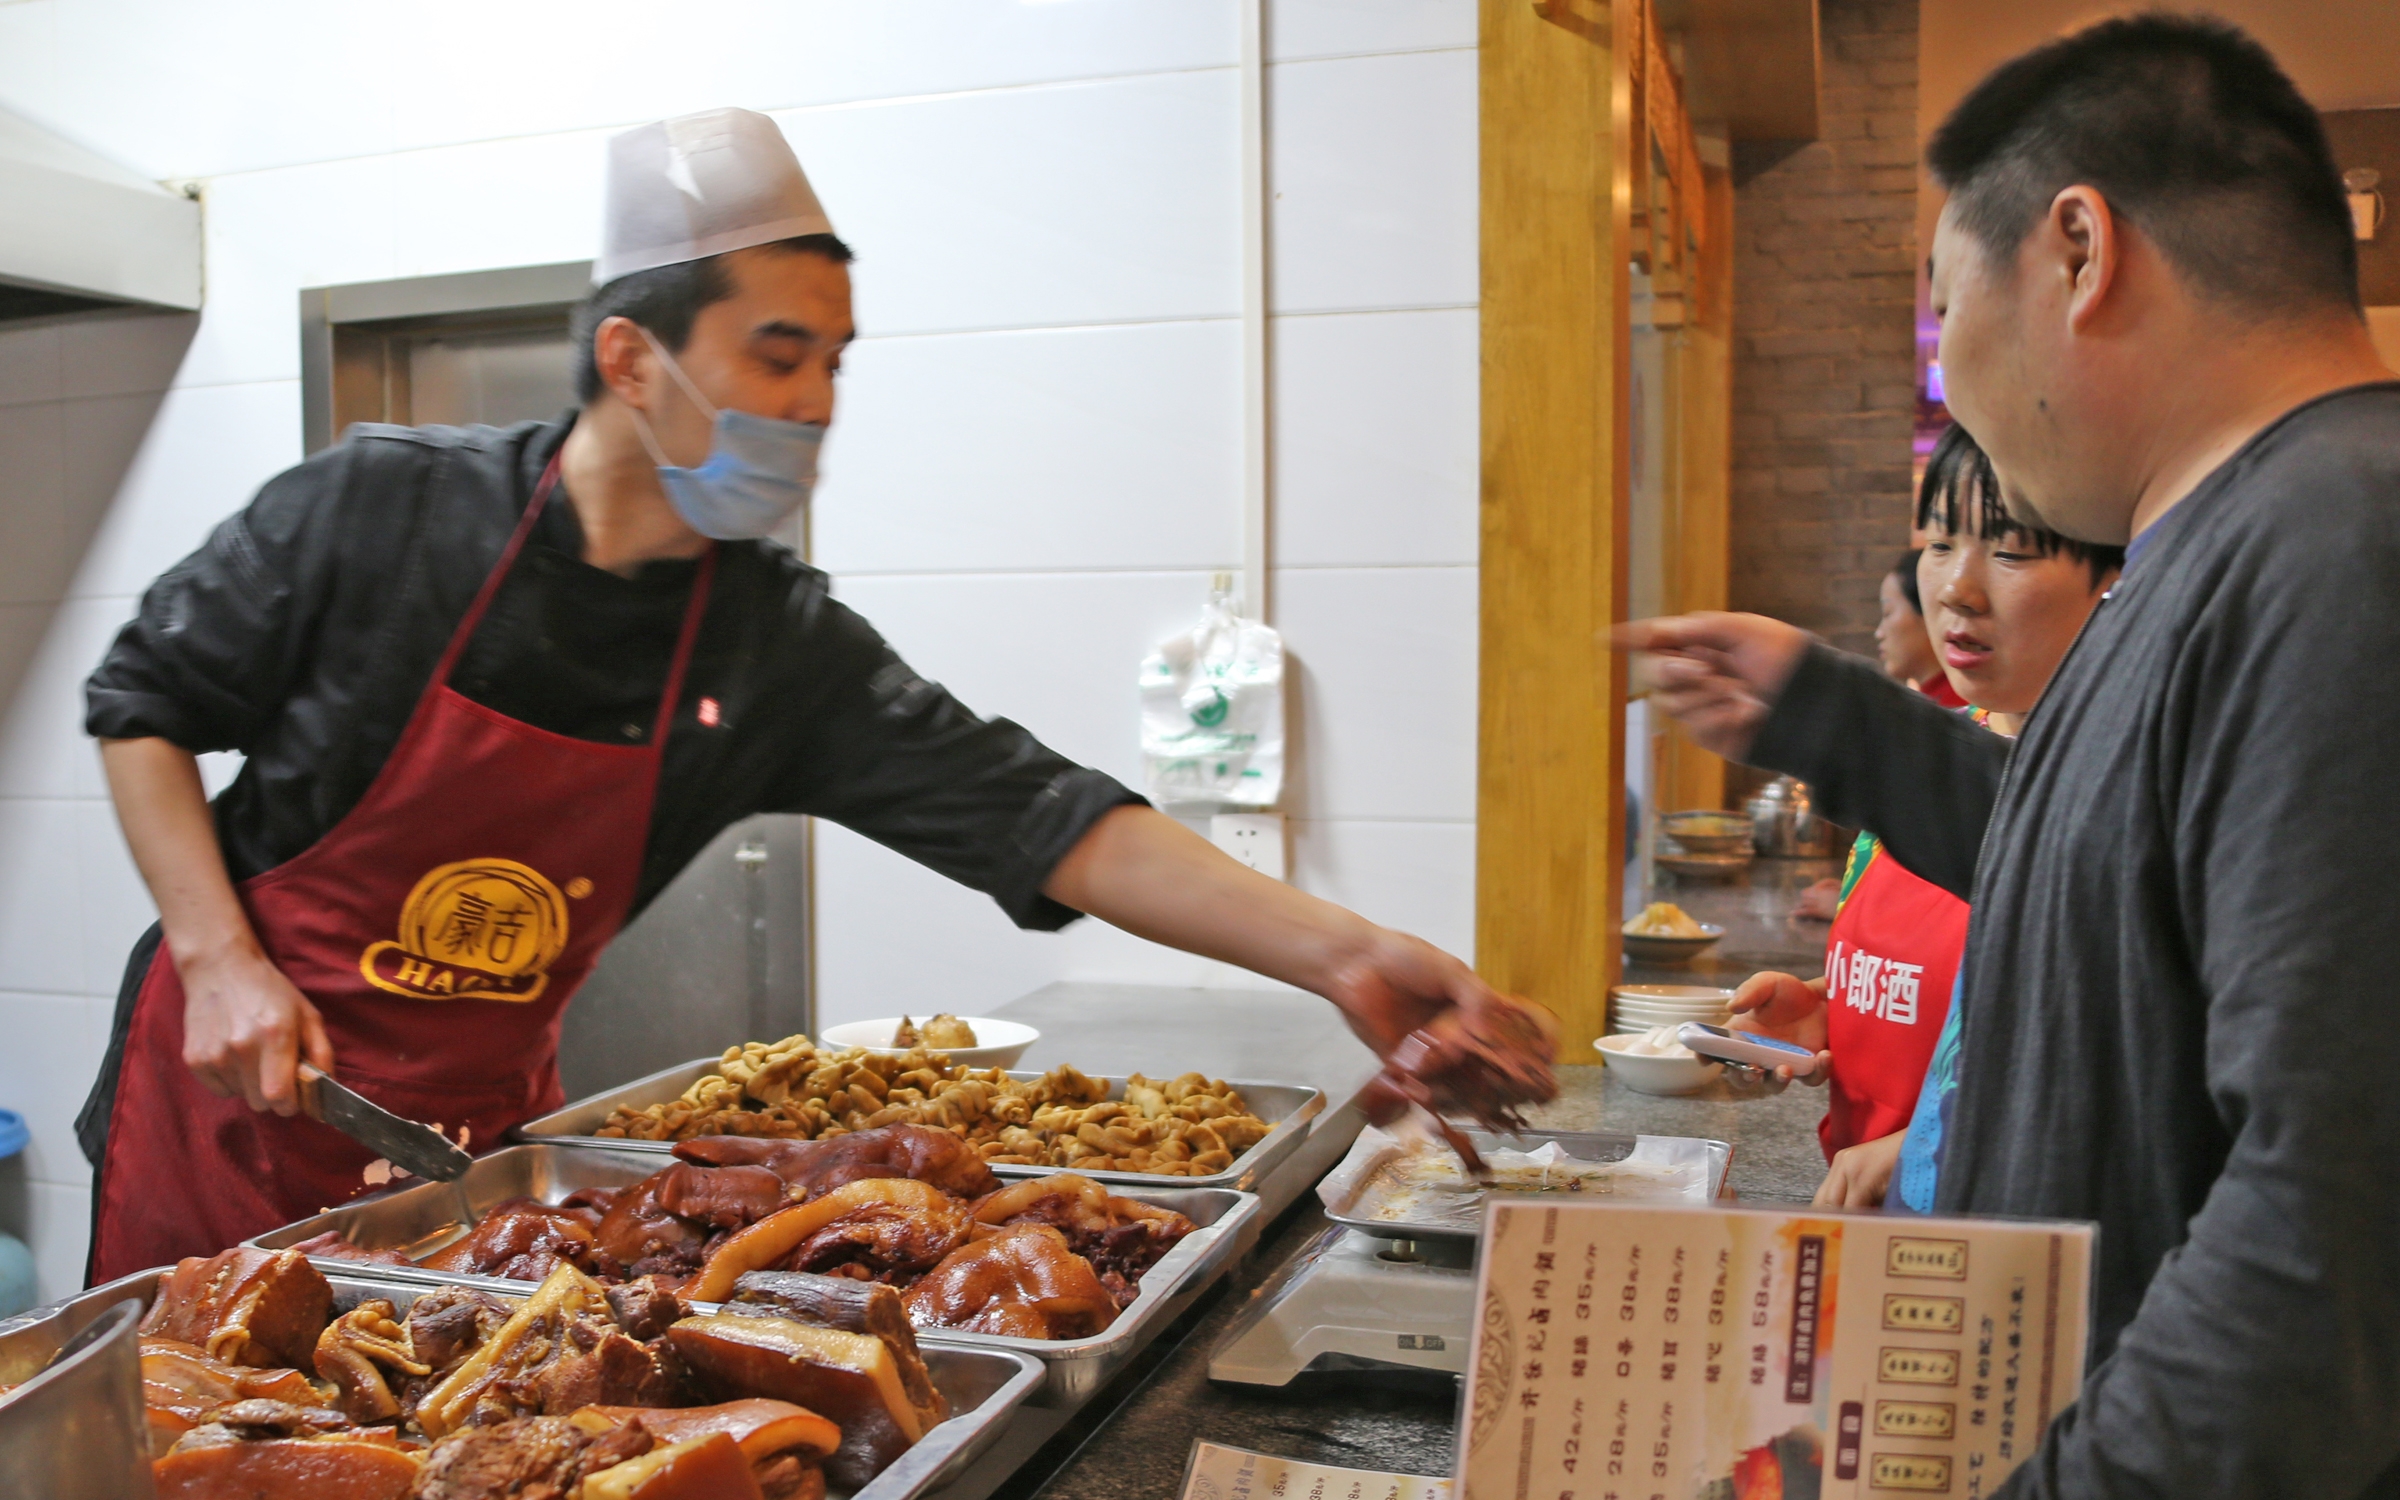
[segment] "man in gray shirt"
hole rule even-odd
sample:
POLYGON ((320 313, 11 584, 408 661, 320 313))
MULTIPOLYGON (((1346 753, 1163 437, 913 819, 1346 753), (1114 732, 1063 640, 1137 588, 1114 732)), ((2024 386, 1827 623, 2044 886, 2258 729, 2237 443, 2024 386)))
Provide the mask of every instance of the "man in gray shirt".
POLYGON ((2104 23, 2018 58, 1978 85, 1931 141, 1928 164, 1947 191, 1931 264, 1949 401, 2000 471, 2013 509, 2072 537, 2130 546, 2128 570, 2061 667, 2014 749, 1772 620, 1718 614, 1627 627, 1624 644, 1661 653, 1657 702, 1711 748, 1811 780, 1834 815, 1876 831, 1900 862, 1974 903, 1961 983, 1962 1064, 1940 1156, 1939 1210, 2098 1220, 2096 1362, 2079 1397, 1999 1494, 2015 1497, 2400 1497, 2400 1034, 2387 1000, 2400 957, 2390 875, 2400 835, 2400 386, 2376 355, 2357 308, 2355 250, 2342 189, 2317 118, 2261 48, 2220 22, 2154 15, 2104 23))

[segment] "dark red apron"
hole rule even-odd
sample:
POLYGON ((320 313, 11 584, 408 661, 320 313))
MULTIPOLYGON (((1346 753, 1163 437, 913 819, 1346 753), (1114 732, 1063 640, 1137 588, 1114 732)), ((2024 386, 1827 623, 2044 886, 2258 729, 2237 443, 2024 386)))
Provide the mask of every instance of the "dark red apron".
POLYGON ((1844 902, 1830 932, 1827 965, 1828 1048, 1833 1059, 1828 1112, 1819 1130, 1826 1157, 1842 1149, 1906 1129, 1949 1006, 1968 924, 1969 904, 1909 872, 1878 845, 1844 902))
MULTIPOLYGON (((645 745, 606 745, 547 732, 469 701, 447 681, 557 482, 554 461, 442 656, 398 744, 362 800, 321 840, 289 861, 237 887, 265 954, 321 1012, 342 1082, 396 1114, 440 1126, 475 1150, 498 1146, 509 1128, 562 1103, 555 1060, 562 1011, 630 910, 644 854, 659 765, 713 577, 713 549, 698 570, 651 736, 645 745)), ((136 997, 106 1141, 92 1270, 95 1283, 190 1255, 207 1255, 360 1194, 373 1153, 308 1117, 284 1118, 208 1093, 182 1061, 184 990, 163 942, 136 997)))

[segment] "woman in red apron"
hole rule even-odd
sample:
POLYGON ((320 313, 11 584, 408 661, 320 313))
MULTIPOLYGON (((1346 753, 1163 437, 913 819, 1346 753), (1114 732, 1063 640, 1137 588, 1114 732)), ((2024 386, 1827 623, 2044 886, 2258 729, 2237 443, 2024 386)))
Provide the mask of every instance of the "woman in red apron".
MULTIPOLYGON (((708 596, 715 552, 702 559, 648 742, 622 746, 568 738, 510 719, 453 691, 448 679, 557 482, 553 460, 500 558, 457 627, 397 746, 364 798, 321 840, 288 862, 241 883, 237 891, 265 954, 318 1008, 344 1083, 400 1116, 438 1124, 470 1147, 494 1143, 515 1124, 558 1106, 557 1041, 562 1010, 624 920, 635 893, 666 734, 708 596)), ((330 1127, 303 1116, 281 1117, 208 1092, 183 1063, 185 993, 162 944, 140 989, 126 1045, 128 1086, 117 1091, 99 1185, 94 1281, 216 1250, 355 1196, 367 1187, 371 1153, 330 1127)))
POLYGON ((1818 1131, 1829 1162, 1840 1152, 1905 1129, 1947 1012, 1966 933, 1969 907, 1961 899, 1919 878, 1888 856, 1872 835, 1861 835, 1850 856, 1841 901, 1828 941, 1824 995, 1826 1048, 1838 1061, 1828 1087, 1828 1111, 1818 1131))

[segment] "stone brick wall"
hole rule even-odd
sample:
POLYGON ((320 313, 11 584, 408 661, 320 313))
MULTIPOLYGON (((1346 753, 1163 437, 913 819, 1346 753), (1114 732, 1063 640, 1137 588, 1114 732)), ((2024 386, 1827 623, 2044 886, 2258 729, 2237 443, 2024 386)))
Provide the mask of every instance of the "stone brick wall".
POLYGON ((1731 593, 1733 607, 1785 618, 1853 650, 1871 651, 1879 579, 1908 539, 1913 419, 1918 8, 1916 0, 1822 0, 1821 138, 1796 150, 1787 143, 1744 144, 1736 148, 1731 593))

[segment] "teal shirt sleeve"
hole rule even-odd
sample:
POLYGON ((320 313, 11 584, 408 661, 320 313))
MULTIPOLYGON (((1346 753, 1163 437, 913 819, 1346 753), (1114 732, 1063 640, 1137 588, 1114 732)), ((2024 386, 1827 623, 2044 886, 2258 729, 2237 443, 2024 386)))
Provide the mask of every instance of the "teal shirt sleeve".
POLYGON ((1942 1147, 1958 1085, 1962 1039, 1963 971, 1955 981, 1949 1009, 1928 1067, 1903 1144, 1895 1184, 1899 1206, 1910 1212, 1925 1214, 1932 1212, 1942 1147))

